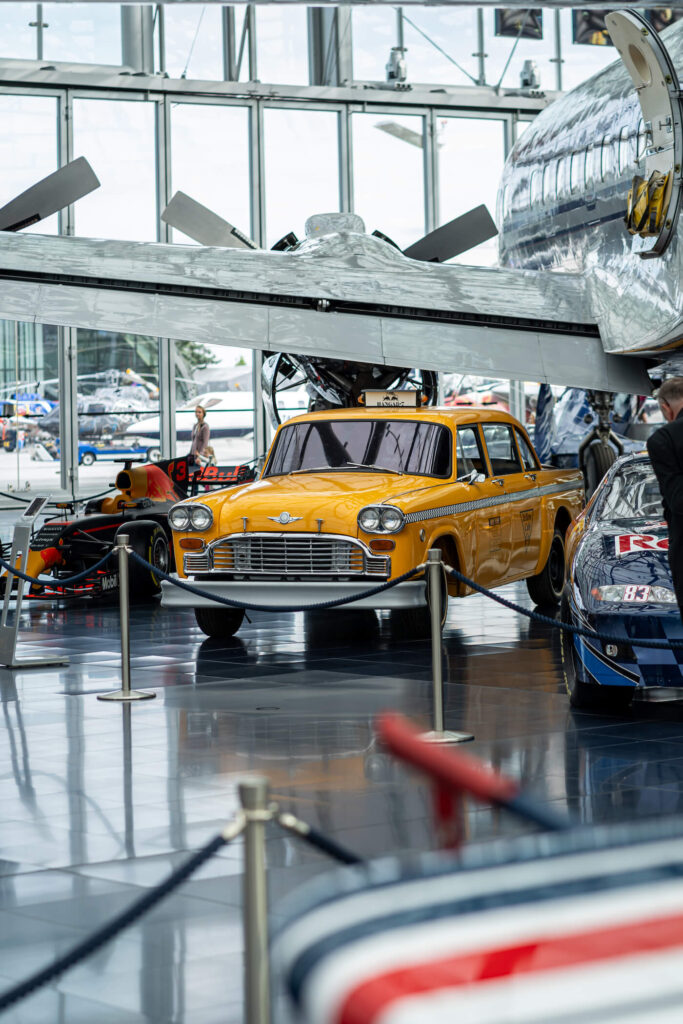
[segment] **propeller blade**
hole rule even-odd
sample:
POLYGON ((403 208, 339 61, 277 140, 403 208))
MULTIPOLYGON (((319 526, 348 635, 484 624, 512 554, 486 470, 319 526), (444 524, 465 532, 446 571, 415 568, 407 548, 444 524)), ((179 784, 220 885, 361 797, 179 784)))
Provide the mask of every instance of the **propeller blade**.
POLYGON ((16 231, 42 220, 66 207, 99 187, 100 183, 85 157, 80 157, 54 172, 32 186, 0 209, 0 231, 16 231))
POLYGON ((423 261, 443 262, 469 250, 498 234, 495 224, 486 206, 483 204, 441 226, 404 250, 404 254, 410 258, 423 261))
POLYGON ((174 195, 160 216, 163 221, 203 245, 223 247, 255 249, 259 248, 253 241, 231 224, 209 209, 179 190, 174 195))
POLYGON ((376 229, 372 232, 372 236, 379 238, 389 244, 393 247, 401 251, 400 248, 396 242, 378 229, 376 229))
POLYGON ((298 238, 294 232, 290 232, 281 238, 271 247, 271 251, 286 251, 298 244, 298 238))

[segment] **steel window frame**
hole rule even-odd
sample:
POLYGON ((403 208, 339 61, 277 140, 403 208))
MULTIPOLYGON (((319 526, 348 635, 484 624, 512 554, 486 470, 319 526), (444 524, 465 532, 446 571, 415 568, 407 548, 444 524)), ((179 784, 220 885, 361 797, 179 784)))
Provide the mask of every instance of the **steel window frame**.
MULTIPOLYGON (((437 142, 438 119, 454 117, 503 121, 505 157, 513 145, 515 121, 532 119, 550 98, 497 95, 490 87, 466 88, 435 94, 432 86, 415 86, 410 90, 368 89, 361 91, 358 87, 294 86, 270 86, 259 83, 205 82, 121 75, 104 70, 100 75, 69 70, 41 71, 38 61, 0 61, 0 95, 52 96, 56 101, 58 166, 73 158, 73 101, 83 99, 154 103, 155 194, 158 242, 170 241, 170 231, 158 216, 172 195, 172 105, 176 103, 239 107, 248 110, 249 175, 251 235, 259 244, 266 245, 266 198, 264 112, 269 109, 337 113, 337 124, 339 208, 347 213, 354 211, 353 136, 353 114, 364 113, 385 116, 414 116, 422 118, 423 156, 424 231, 428 232, 439 225, 439 158, 437 142), (13 72, 21 72, 21 80, 12 81, 13 72)), ((59 389, 73 408, 64 414, 60 464, 61 487, 74 494, 78 492, 78 430, 75 405, 77 388, 76 329, 59 328, 59 389)), ((159 338, 161 445, 164 456, 175 456, 175 342, 159 338)), ((253 351, 254 407, 254 457, 264 455, 269 435, 258 379, 264 353, 253 351)), ((73 206, 59 214, 59 234, 73 235, 75 224, 73 206)))

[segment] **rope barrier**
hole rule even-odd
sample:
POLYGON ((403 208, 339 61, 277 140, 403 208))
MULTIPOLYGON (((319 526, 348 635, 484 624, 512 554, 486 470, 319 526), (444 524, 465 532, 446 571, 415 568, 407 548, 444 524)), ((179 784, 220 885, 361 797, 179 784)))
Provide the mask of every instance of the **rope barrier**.
POLYGON ((458 581, 509 609, 530 619, 566 632, 596 640, 617 645, 623 645, 626 641, 633 646, 649 649, 683 649, 683 640, 651 640, 628 637, 618 637, 571 624, 562 621, 525 608, 491 591, 467 577, 456 569, 446 566, 446 572, 458 581))
MULTIPOLYGON (((112 548, 103 558, 82 572, 64 579, 60 578, 55 581, 61 586, 73 584, 89 576, 101 568, 107 562, 111 559, 115 552, 112 548)), ((31 584, 42 587, 46 585, 46 581, 37 577, 33 577, 19 570, 0 557, 0 567, 9 573, 31 584)))
MULTIPOLYGON (((300 612, 338 607, 377 595, 421 574, 425 567, 424 563, 390 581, 352 596, 307 605, 279 606, 261 605, 230 599, 213 594, 178 579, 152 565, 136 552, 131 550, 129 555, 142 566, 158 577, 185 591, 231 608, 268 612, 300 612)), ((617 645, 627 642, 636 647, 659 650, 674 649, 683 649, 683 640, 652 640, 612 635, 574 625, 523 607, 489 590, 452 567, 444 566, 444 571, 456 580, 514 612, 530 619, 571 634, 617 645)), ((83 572, 58 581, 60 586, 68 586, 84 579, 102 567, 114 554, 113 549, 101 559, 83 572)), ((46 581, 25 574, 0 557, 0 567, 27 582, 39 586, 44 586, 46 581)))
MULTIPOLYGON (((198 587, 185 583, 153 566, 132 550, 130 555, 140 564, 151 571, 158 577, 195 595, 232 608, 270 612, 296 612, 337 607, 376 595, 422 573, 425 567, 424 563, 385 584, 353 596, 304 606, 264 606, 233 600, 209 593, 198 587)), ((651 640, 626 637, 618 637, 567 623, 525 608, 491 591, 449 566, 444 566, 444 570, 456 580, 507 608, 530 619, 573 634, 617 645, 628 642, 635 646, 650 649, 683 649, 683 640, 651 640)))
POLYGON ((232 608, 254 611, 275 612, 299 612, 337 607, 355 602, 378 594, 394 587, 401 583, 414 577, 423 572, 424 565, 419 566, 388 582, 349 597, 334 599, 309 605, 281 606, 268 606, 253 604, 237 600, 233 600, 206 592, 200 588, 184 582, 166 573, 149 563, 135 551, 130 551, 130 556, 142 566, 154 573, 156 577, 167 581, 179 588, 200 597, 209 599, 213 602, 232 608))
POLYGON ((276 819, 278 824, 284 829, 293 833, 305 841, 314 848, 343 864, 349 865, 363 863, 363 859, 305 822, 288 813, 280 813, 276 819))
MULTIPOLYGON (((80 498, 68 499, 58 502, 48 502, 46 507, 59 507, 64 504, 77 503, 85 503, 110 493, 113 488, 109 487, 101 492, 97 492, 96 494, 80 498)), ((23 498, 5 491, 0 490, 0 495, 23 504, 30 504, 34 499, 33 497, 29 498, 23 498)))
MULTIPOLYGON (((42 987, 98 950, 135 922, 181 884, 221 848, 236 836, 227 829, 222 833, 218 834, 165 879, 124 911, 117 915, 94 933, 88 936, 69 951, 29 978, 19 983, 0 995, 0 1013, 42 987)), ((244 826, 240 818, 241 831, 244 826)))
MULTIPOLYGON (((33 993, 99 950, 104 945, 111 941, 176 889, 224 846, 242 834, 253 816, 242 812, 220 833, 215 836, 149 892, 49 965, 0 995, 0 1013, 33 993)), ((363 862, 361 858, 291 814, 266 811, 264 815, 254 815, 262 824, 269 820, 274 820, 284 829, 292 832, 317 849, 343 864, 357 864, 363 862)))

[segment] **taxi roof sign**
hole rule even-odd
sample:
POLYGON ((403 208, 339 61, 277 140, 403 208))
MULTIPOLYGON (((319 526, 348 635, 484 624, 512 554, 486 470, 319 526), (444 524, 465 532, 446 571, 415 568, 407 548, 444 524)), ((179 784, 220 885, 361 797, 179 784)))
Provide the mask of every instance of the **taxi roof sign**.
POLYGON ((413 389, 405 389, 401 390, 363 390, 364 405, 368 408, 416 408, 421 405, 421 391, 413 389))

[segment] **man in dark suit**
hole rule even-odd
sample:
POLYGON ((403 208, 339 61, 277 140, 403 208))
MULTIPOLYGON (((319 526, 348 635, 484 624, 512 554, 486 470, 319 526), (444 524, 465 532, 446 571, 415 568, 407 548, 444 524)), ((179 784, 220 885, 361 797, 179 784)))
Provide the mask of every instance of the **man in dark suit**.
POLYGON ((647 443, 648 452, 658 481, 663 501, 664 515, 669 528, 669 550, 668 554, 678 606, 683 617, 683 377, 674 377, 665 381, 657 392, 657 398, 666 423, 651 435, 647 443))

